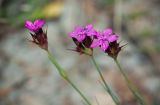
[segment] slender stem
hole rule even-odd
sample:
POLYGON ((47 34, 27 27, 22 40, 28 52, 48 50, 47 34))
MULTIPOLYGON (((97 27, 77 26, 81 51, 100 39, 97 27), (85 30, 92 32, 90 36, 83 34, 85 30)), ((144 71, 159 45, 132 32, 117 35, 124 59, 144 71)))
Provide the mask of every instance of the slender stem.
POLYGON ((116 95, 113 93, 109 86, 106 82, 102 74, 100 69, 93 56, 92 55, 92 60, 96 68, 97 72, 98 72, 103 83, 108 93, 109 93, 113 100, 116 104, 116 105, 120 105, 120 102, 116 95))
POLYGON ((78 92, 88 105, 92 105, 91 104, 88 100, 84 95, 83 93, 82 95, 82 93, 71 80, 68 78, 67 80, 74 89, 78 92))
POLYGON ((91 104, 88 99, 83 95, 85 94, 82 94, 82 93, 77 87, 69 78, 67 74, 63 68, 57 63, 53 55, 49 52, 48 51, 48 56, 51 62, 54 64, 62 78, 66 80, 73 88, 77 91, 87 104, 87 105, 91 105, 91 104))
POLYGON ((52 55, 54 54, 51 54, 48 50, 48 57, 52 63, 53 64, 54 64, 58 71, 61 76, 66 80, 66 78, 68 78, 67 74, 63 68, 59 65, 55 59, 56 58, 52 55))
POLYGON ((138 91, 138 90, 132 82, 131 82, 126 74, 121 67, 120 64, 117 59, 114 59, 115 62, 123 76, 127 82, 128 86, 128 87, 139 103, 141 105, 146 105, 143 99, 138 91))

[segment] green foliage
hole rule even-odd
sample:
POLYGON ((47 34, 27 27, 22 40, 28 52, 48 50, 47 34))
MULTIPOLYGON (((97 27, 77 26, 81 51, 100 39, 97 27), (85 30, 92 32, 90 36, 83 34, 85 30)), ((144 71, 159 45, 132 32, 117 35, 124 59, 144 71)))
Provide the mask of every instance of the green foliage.
POLYGON ((153 33, 152 31, 148 29, 145 29, 141 31, 140 36, 139 38, 143 40, 144 39, 151 37, 153 33))
POLYGON ((128 18, 132 19, 136 19, 142 16, 148 15, 146 14, 149 12, 145 11, 136 11, 132 12, 132 13, 128 15, 128 18))
POLYGON ((42 11, 43 7, 49 0, 14 0, 10 1, 8 0, 4 0, 3 4, 1 5, 3 5, 0 9, 0 18, 3 18, 4 19, 9 23, 15 26, 20 26, 24 24, 24 22, 26 19, 33 20, 37 18, 42 18, 44 17, 41 11, 42 11))
POLYGON ((115 0, 95 0, 96 5, 98 5, 98 7, 102 9, 103 8, 110 6, 112 6, 113 5, 115 0))

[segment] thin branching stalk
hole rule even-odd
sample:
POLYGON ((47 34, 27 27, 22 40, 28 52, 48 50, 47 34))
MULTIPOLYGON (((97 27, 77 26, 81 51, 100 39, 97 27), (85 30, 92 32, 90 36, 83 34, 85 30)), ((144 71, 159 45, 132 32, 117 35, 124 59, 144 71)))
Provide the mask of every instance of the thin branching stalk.
POLYGON ((114 59, 114 60, 120 71, 125 79, 127 83, 128 87, 132 93, 133 94, 140 105, 146 105, 143 99, 138 90, 132 82, 131 82, 126 74, 121 67, 120 64, 117 59, 114 59))
POLYGON ((49 52, 48 51, 48 56, 50 60, 52 63, 53 64, 54 64, 62 78, 66 80, 79 94, 84 100, 85 101, 87 105, 91 105, 90 101, 86 98, 84 94, 82 94, 82 93, 78 88, 69 78, 67 74, 63 68, 58 64, 53 55, 49 52))
POLYGON ((106 82, 104 78, 98 65, 96 62, 96 59, 95 61, 94 56, 92 56, 92 60, 95 66, 97 71, 99 74, 102 81, 104 85, 106 90, 112 98, 116 105, 120 105, 120 102, 118 98, 112 91, 112 90, 106 82))

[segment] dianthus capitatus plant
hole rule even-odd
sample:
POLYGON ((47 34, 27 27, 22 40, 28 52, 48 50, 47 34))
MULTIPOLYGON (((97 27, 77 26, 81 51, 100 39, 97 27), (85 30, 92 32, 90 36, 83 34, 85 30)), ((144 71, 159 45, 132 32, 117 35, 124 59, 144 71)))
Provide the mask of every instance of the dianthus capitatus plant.
MULTIPOLYGON (((119 70, 123 76, 127 83, 128 87, 132 93, 139 104, 140 105, 146 105, 143 99, 138 90, 132 82, 128 77, 124 70, 121 67, 120 63, 119 63, 117 58, 124 45, 121 46, 119 42, 118 43, 119 37, 119 35, 113 32, 114 31, 110 28, 107 28, 102 31, 98 31, 95 29, 94 28, 92 24, 89 24, 85 26, 76 26, 74 30, 67 35, 71 38, 73 38, 72 39, 76 46, 74 50, 73 48, 72 51, 78 52, 80 54, 85 54, 86 56, 90 56, 91 59, 101 79, 102 83, 101 85, 105 88, 106 92, 111 96, 116 105, 121 105, 121 102, 118 96, 113 91, 107 83, 105 79, 104 78, 103 74, 100 69, 100 68, 97 63, 95 58, 94 57, 94 49, 96 48, 100 48, 101 51, 113 59, 113 60, 119 69, 119 70)), ((30 32, 32 39, 31 41, 38 46, 46 51, 48 55, 49 59, 57 69, 57 70, 62 78, 68 82, 79 94, 87 105, 92 105, 90 101, 88 99, 81 91, 72 81, 68 75, 66 71, 56 60, 54 54, 50 53, 50 52, 48 49, 48 45, 47 32, 46 32, 42 29, 46 22, 42 19, 38 19, 33 22, 29 20, 26 20, 25 22, 25 26, 30 32)))

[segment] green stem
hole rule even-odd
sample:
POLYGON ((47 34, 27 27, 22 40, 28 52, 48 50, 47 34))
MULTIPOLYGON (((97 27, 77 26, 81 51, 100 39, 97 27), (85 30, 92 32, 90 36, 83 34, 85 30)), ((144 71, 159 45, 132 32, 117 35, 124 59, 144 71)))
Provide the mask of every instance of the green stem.
POLYGON ((113 93, 109 86, 106 82, 102 74, 100 69, 93 56, 92 55, 92 60, 96 68, 97 72, 98 72, 103 83, 108 93, 109 93, 113 100, 116 104, 116 105, 120 105, 120 102, 116 95, 113 93))
POLYGON ((61 76, 62 77, 66 80, 68 78, 67 74, 63 68, 59 65, 55 59, 55 58, 48 50, 48 57, 52 63, 53 64, 54 64, 58 71, 61 76))
POLYGON ((76 86, 69 78, 67 74, 63 68, 57 63, 53 55, 49 52, 48 51, 48 56, 51 62, 54 64, 62 78, 66 80, 73 88, 77 91, 87 104, 87 105, 91 105, 91 103, 89 101, 82 93, 76 86))
POLYGON ((137 101, 138 101, 140 105, 146 105, 143 99, 138 91, 138 90, 132 82, 131 82, 126 74, 121 67, 120 64, 117 59, 114 59, 114 60, 120 71, 124 77, 127 82, 128 86, 128 87, 132 93, 135 97, 137 101))
POLYGON ((88 105, 92 105, 91 104, 88 100, 82 93, 71 80, 68 78, 67 80, 70 84, 80 95, 85 101, 88 105))

